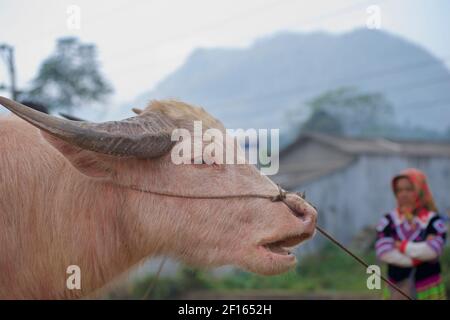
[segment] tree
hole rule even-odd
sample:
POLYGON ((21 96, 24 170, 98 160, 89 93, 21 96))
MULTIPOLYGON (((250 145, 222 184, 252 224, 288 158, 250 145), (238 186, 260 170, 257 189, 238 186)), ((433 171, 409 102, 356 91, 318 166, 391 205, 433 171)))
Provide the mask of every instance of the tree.
POLYGON ((308 102, 311 112, 309 119, 303 124, 302 131, 316 131, 333 134, 341 134, 351 136, 369 136, 382 134, 384 128, 392 127, 393 121, 393 108, 381 94, 377 93, 368 93, 360 92, 353 88, 341 88, 336 90, 328 91, 308 102))
POLYGON ((97 102, 101 102, 112 92, 112 88, 100 73, 95 45, 81 43, 77 38, 71 37, 58 39, 55 52, 43 62, 36 77, 32 81, 31 88, 23 93, 20 98, 44 104, 50 109, 65 109, 69 110, 76 107, 97 102))
POLYGON ((342 126, 339 120, 335 117, 322 110, 317 110, 312 113, 310 118, 303 124, 302 130, 310 132, 318 132, 330 134, 343 134, 342 126))

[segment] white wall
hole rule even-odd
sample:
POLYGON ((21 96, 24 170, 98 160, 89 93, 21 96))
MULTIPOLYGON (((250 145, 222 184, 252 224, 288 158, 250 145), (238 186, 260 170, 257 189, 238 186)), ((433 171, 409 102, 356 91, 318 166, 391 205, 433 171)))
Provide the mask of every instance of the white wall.
MULTIPOLYGON (((348 243, 356 233, 360 231, 362 227, 372 224, 376 224, 381 216, 395 207, 395 200, 391 190, 390 182, 392 177, 404 168, 415 167, 425 172, 439 210, 441 214, 445 214, 450 208, 450 158, 432 158, 418 157, 410 158, 395 156, 367 156, 359 156, 354 162, 347 167, 324 177, 296 188, 297 191, 306 191, 307 199, 317 206, 319 210, 319 223, 344 243, 348 243)), ((305 244, 303 249, 299 249, 299 253, 308 252, 316 248, 322 241, 321 236, 317 235, 311 243, 305 244)))

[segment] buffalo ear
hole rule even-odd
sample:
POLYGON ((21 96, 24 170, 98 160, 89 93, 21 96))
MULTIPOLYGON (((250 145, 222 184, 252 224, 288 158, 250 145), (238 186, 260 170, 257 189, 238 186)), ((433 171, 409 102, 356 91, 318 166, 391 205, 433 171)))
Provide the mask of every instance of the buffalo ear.
POLYGON ((82 149, 78 147, 68 143, 63 140, 41 130, 42 137, 70 162, 73 167, 86 176, 94 178, 111 178, 114 172, 112 164, 114 160, 112 156, 105 155, 91 151, 82 149))

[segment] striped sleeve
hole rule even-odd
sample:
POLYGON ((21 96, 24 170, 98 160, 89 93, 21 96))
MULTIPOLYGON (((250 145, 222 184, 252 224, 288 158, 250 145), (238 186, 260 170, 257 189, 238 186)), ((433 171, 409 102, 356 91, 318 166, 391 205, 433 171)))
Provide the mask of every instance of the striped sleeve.
POLYGON ((447 227, 444 222, 442 218, 436 218, 431 221, 429 226, 427 232, 429 236, 431 235, 430 239, 427 240, 427 244, 439 255, 441 255, 445 244, 446 239, 447 227))
POLYGON ((377 239, 375 243, 375 249, 377 257, 380 258, 384 254, 395 249, 395 243, 390 226, 390 221, 385 215, 380 221, 376 227, 377 235, 377 239))
POLYGON ((421 241, 423 242, 407 242, 405 249, 405 254, 414 259, 416 259, 422 261, 429 261, 433 260, 437 258, 438 254, 435 250, 430 247, 429 243, 425 242, 421 241))

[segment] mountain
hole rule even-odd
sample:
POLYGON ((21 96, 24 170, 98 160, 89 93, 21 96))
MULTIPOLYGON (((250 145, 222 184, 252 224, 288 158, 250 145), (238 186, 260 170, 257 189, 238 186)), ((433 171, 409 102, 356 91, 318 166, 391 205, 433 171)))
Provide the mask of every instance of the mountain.
POLYGON ((248 48, 201 48, 194 50, 181 67, 164 79, 155 87, 120 109, 120 113, 127 115, 131 106, 145 106, 150 99, 174 98, 202 106, 225 123, 227 128, 281 128, 281 134, 288 132, 289 112, 293 110, 302 118, 306 118, 309 112, 304 103, 325 91, 345 86, 354 86, 367 92, 382 92, 394 107, 396 123, 409 128, 419 127, 428 130, 443 132, 450 128, 450 73, 443 62, 418 45, 384 31, 362 29, 343 34, 283 32, 258 40, 248 48))

